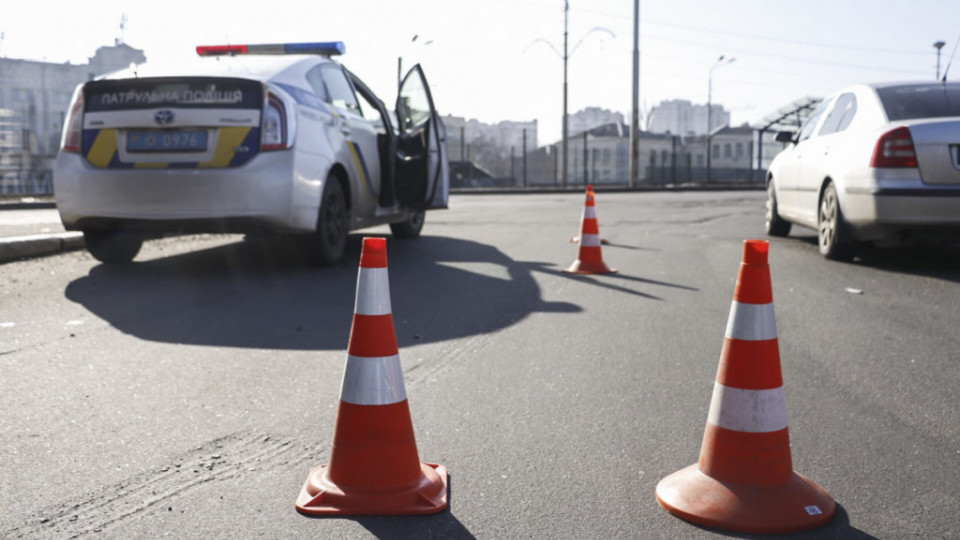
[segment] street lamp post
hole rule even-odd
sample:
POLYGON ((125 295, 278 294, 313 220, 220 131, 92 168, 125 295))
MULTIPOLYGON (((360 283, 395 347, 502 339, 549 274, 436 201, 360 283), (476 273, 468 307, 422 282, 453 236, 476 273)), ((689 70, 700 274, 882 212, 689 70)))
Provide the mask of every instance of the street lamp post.
POLYGON ((569 57, 568 52, 568 26, 569 0, 564 0, 564 46, 562 60, 563 58, 563 106, 562 129, 562 185, 565 189, 568 184, 568 61, 569 57))
POLYGON ((936 80, 940 80, 940 56, 941 50, 945 43, 944 41, 936 41, 933 45, 937 52, 936 76, 936 80))
POLYGON ((727 58, 721 54, 718 59, 712 66, 708 75, 708 89, 707 112, 707 125, 706 146, 707 158, 706 160, 707 176, 706 180, 708 184, 711 180, 711 163, 712 147, 711 143, 712 135, 712 76, 715 69, 723 65, 727 65, 735 61, 735 58, 727 58))
MULTIPOLYGON (((402 56, 398 56, 398 69, 397 73, 398 85, 398 90, 402 82, 403 73, 402 72, 402 56)), ((411 43, 415 43, 419 38, 419 34, 414 34, 411 40, 411 43)), ((433 43, 433 40, 427 40, 429 41, 423 42, 423 46, 427 46, 433 43)))
POLYGON ((538 42, 542 42, 551 48, 563 61, 563 106, 562 129, 562 186, 567 187, 568 181, 568 61, 583 42, 587 36, 597 31, 605 32, 615 39, 615 33, 606 27, 594 27, 585 33, 572 49, 568 49, 568 24, 569 0, 564 0, 564 39, 562 55, 552 43, 543 38, 534 39, 527 48, 538 42))

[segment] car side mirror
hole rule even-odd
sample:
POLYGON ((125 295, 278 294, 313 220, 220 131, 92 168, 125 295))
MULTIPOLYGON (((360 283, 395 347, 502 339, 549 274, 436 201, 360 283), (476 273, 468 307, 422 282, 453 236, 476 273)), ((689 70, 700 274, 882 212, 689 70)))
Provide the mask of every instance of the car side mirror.
POLYGON ((780 131, 776 133, 775 138, 776 141, 782 143, 791 143, 795 142, 793 137, 795 136, 794 132, 788 131, 780 131))

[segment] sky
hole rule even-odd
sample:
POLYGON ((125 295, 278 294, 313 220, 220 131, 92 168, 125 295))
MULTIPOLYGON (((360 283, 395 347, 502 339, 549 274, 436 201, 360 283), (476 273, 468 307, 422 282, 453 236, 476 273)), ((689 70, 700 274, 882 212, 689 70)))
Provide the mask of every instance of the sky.
MULTIPOLYGON (((122 0, 6 2, 0 17, 0 57, 85 64, 98 47, 120 40, 144 51, 149 62, 173 63, 195 54, 194 47, 201 44, 298 42, 340 40, 346 43, 346 54, 339 58, 390 105, 396 97, 398 57, 405 68, 421 62, 440 113, 491 122, 538 120, 539 145, 560 139, 563 101, 564 0, 347 0, 290 0, 267 2, 262 0, 133 2, 122 0)), ((941 50, 941 74, 960 40, 960 2, 953 0, 803 0, 640 0, 640 115, 663 101, 678 98, 705 105, 710 86, 712 101, 731 112, 731 124, 755 123, 790 102, 808 96, 824 97, 852 83, 935 79, 937 66, 936 40, 947 42, 941 50), (734 58, 733 63, 717 64, 718 57, 734 58)), ((592 106, 621 112, 629 123, 632 104, 632 79, 634 7, 631 0, 568 0, 568 109, 570 113, 592 106)), ((947 78, 960 79, 959 57, 947 78)))

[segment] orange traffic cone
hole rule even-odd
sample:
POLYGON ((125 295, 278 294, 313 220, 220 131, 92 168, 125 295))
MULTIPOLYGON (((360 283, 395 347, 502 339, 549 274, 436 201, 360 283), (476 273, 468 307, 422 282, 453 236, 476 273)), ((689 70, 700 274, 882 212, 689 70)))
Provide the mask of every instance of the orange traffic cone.
POLYGON ((447 506, 447 470, 441 465, 420 463, 403 380, 391 309, 385 243, 385 238, 363 238, 355 307, 329 464, 312 469, 296 501, 296 509, 303 514, 316 515, 347 514, 426 514, 439 512, 447 506))
POLYGON ((659 482, 656 489, 657 500, 667 511, 681 518, 704 526, 748 533, 778 533, 809 529, 828 523, 835 511, 835 503, 831 496, 815 483, 793 471, 778 348, 778 343, 767 254, 769 246, 766 241, 746 240, 744 249, 698 463, 671 474, 659 482))
MULTIPOLYGON (((588 184, 586 187, 586 195, 595 197, 595 193, 592 184, 588 184)), ((581 236, 577 235, 570 238, 569 243, 579 243, 581 236)), ((601 237, 600 242, 603 245, 607 245, 610 243, 605 239, 601 237)))
POLYGON ((579 238, 579 246, 578 257, 567 270, 562 272, 580 274, 601 274, 618 272, 617 270, 607 267, 602 258, 601 244, 598 224, 595 211, 594 194, 590 185, 587 191, 581 223, 581 234, 579 238))

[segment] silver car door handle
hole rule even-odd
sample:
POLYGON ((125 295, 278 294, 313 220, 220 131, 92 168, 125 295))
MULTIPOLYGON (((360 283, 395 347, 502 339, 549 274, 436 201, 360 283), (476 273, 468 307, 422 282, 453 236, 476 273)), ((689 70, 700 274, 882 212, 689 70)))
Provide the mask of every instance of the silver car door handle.
POLYGON ((345 124, 341 124, 339 127, 340 132, 345 135, 349 135, 351 133, 351 129, 349 125, 345 124))

